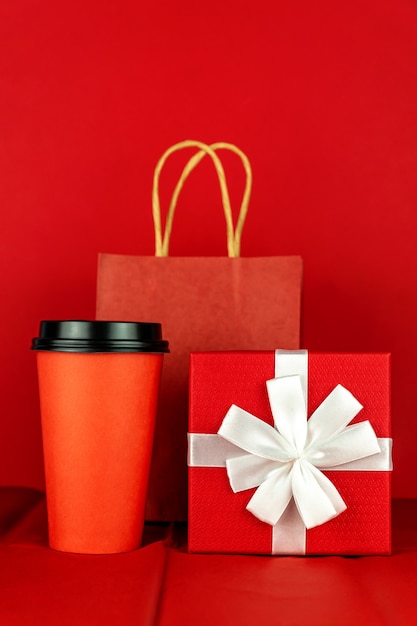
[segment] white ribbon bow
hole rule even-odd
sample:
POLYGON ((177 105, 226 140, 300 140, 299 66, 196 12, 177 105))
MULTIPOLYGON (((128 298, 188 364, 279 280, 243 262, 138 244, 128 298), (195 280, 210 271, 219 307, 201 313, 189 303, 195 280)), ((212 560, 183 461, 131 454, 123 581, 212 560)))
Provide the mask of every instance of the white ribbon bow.
POLYGON ((227 471, 232 490, 236 492, 258 487, 246 508, 262 521, 275 526, 293 497, 306 529, 325 523, 348 508, 333 483, 320 471, 337 467, 355 460, 376 454, 381 451, 376 435, 369 421, 347 426, 363 407, 349 391, 339 384, 307 420, 307 407, 299 375, 276 378, 266 382, 275 428, 235 405, 229 409, 218 432, 220 436, 242 449, 247 454, 226 460, 227 471))

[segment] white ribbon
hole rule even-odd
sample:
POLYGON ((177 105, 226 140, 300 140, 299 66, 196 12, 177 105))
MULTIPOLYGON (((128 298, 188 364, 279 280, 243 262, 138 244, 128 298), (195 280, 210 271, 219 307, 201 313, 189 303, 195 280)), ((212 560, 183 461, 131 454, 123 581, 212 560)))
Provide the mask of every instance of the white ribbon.
POLYGON ((345 510, 346 505, 336 488, 321 470, 350 469, 391 469, 390 453, 391 449, 390 440, 378 439, 369 421, 348 425, 363 407, 353 395, 341 385, 337 385, 307 421, 307 351, 286 352, 276 351, 275 378, 266 382, 274 427, 235 405, 229 409, 218 432, 221 439, 215 435, 190 435, 190 465, 213 465, 213 456, 223 456, 232 490, 236 492, 257 487, 246 508, 260 520, 273 526, 273 553, 305 553, 305 530, 327 522, 345 510), (294 524, 296 529, 282 551, 277 544, 294 524))
POLYGON ((262 521, 275 526, 293 497, 306 529, 325 523, 346 509, 346 505, 335 487, 320 470, 340 465, 379 453, 381 450, 376 436, 368 420, 349 427, 346 426, 363 408, 350 392, 340 385, 335 388, 307 421, 306 406, 299 375, 268 380, 267 387, 275 427, 271 426, 235 405, 230 408, 218 432, 220 436, 250 454, 227 459, 226 464, 229 479, 233 492, 258 487, 246 508, 262 521))

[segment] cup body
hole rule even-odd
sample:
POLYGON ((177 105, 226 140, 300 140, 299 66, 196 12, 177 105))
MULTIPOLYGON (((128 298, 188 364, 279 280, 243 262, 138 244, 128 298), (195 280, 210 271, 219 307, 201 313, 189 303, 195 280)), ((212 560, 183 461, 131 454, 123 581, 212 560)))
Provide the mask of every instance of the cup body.
POLYGON ((50 547, 60 551, 93 554, 106 554, 130 551, 140 546, 142 534, 160 377, 164 353, 140 352, 100 352, 37 350, 37 359, 48 514, 49 538, 50 547))

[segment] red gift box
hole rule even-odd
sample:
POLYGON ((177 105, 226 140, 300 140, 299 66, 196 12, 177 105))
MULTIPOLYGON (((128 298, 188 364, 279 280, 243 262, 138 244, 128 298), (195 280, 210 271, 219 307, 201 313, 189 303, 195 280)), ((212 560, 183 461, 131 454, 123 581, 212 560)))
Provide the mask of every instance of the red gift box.
MULTIPOLYGON (((272 351, 254 352, 226 352, 192 353, 190 365, 189 465, 189 552, 273 554, 339 554, 343 555, 389 554, 391 550, 391 513, 390 354, 336 354, 272 351), (338 430, 339 454, 355 457, 356 452, 351 453, 350 436, 359 436, 356 447, 368 438, 370 447, 361 459, 361 450, 352 462, 327 463, 324 468, 314 460, 307 463, 312 472, 303 488, 305 504, 299 496, 297 482, 292 482, 295 493, 277 523, 262 521, 247 506, 258 498, 267 483, 234 492, 230 481, 241 484, 242 479, 233 477, 234 466, 240 467, 241 458, 255 460, 251 449, 253 438, 250 429, 255 425, 259 430, 262 445, 263 429, 267 435, 283 439, 273 428, 280 401, 272 399, 271 388, 282 394, 282 384, 293 386, 302 385, 307 399, 306 417, 315 416, 308 424, 320 439, 326 405, 328 425, 324 428, 332 428, 343 412, 352 414, 338 430), (321 496, 320 487, 307 481, 316 480, 344 503, 328 521, 313 521, 310 527, 304 518, 304 505, 314 509, 321 496), (231 418, 238 438, 248 439, 248 445, 236 442, 229 434, 231 418), (376 441, 379 452, 371 449, 376 441), (343 400, 338 405, 336 396, 343 400), (344 407, 345 400, 350 408, 344 407)), ((286 491, 279 482, 277 498, 265 497, 268 507, 286 491)), ((294 400, 289 389, 289 413, 294 412, 294 400)), ((326 455, 332 446, 326 442, 326 455)), ((272 466, 272 474, 279 475, 272 466)))

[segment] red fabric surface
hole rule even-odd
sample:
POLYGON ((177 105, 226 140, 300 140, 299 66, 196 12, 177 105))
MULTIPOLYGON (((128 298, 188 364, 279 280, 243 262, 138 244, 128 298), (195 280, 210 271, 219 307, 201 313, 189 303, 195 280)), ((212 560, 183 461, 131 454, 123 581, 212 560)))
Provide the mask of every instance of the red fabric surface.
MULTIPOLYGON (((272 425, 272 419, 265 382, 274 377, 275 351, 267 352, 241 352, 197 353, 191 355, 190 408, 190 433, 213 434, 217 432, 230 406, 235 404, 272 425)), ((255 489, 233 494, 224 468, 189 467, 189 523, 190 549, 194 552, 265 553, 270 555, 272 547, 272 531, 269 525, 261 522, 245 509, 255 489)), ((347 505, 347 510, 327 523, 307 531, 306 549, 309 554, 385 554, 390 552, 391 541, 390 534, 391 471, 324 471, 325 475, 334 483, 347 505)), ((308 353, 308 388, 309 416, 339 383, 345 386, 360 402, 364 407, 350 423, 370 420, 378 437, 390 437, 390 356, 386 354, 328 354, 308 353)))
POLYGON ((395 538, 401 548, 395 546, 393 556, 357 557, 265 557, 206 555, 192 555, 170 550, 158 626, 171 626, 182 624, 196 624, 203 626, 238 623, 242 626, 260 625, 265 626, 337 626, 413 626, 417 619, 415 596, 417 581, 417 534, 414 526, 411 536, 406 537, 411 525, 408 516, 412 513, 415 527, 417 510, 416 502, 401 502, 395 509, 396 531, 395 538))
POLYGON ((47 546, 47 529, 45 499, 34 492, 16 489, 0 489, 0 526, 4 531, 0 543, 0 624, 7 626, 76 625, 88 626, 103 625, 126 626, 136 624, 145 626, 155 623, 165 568, 166 549, 163 543, 156 539, 163 535, 163 528, 149 529, 143 543, 149 544, 137 551, 111 556, 85 556, 54 551, 47 546))
POLYGON ((163 526, 146 527, 145 547, 132 553, 106 556, 84 556, 54 552, 47 547, 45 502, 41 494, 25 490, 0 489, 0 624, 7 626, 106 625, 133 626, 228 626, 233 623, 248 626, 259 624, 266 626, 346 626, 414 626, 417 619, 415 592, 417 585, 417 500, 393 500, 393 552, 392 556, 352 557, 276 557, 187 554, 184 527, 173 533, 163 526))

